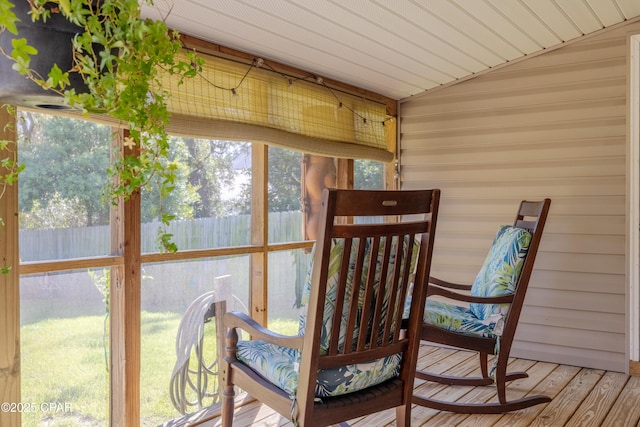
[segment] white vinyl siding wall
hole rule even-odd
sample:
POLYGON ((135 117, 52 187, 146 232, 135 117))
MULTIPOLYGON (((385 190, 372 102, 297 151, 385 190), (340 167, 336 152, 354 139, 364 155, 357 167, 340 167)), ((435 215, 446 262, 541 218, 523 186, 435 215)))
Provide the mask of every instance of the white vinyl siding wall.
POLYGON ((520 199, 538 200, 547 197, 552 199, 551 208, 512 352, 512 356, 625 372, 627 365, 625 282, 626 186, 627 43, 629 34, 640 33, 640 23, 632 23, 510 65, 442 89, 403 101, 400 110, 400 145, 401 185, 402 189, 441 188, 442 195, 432 275, 449 280, 471 282, 483 261, 494 234, 500 224, 512 223, 520 199))

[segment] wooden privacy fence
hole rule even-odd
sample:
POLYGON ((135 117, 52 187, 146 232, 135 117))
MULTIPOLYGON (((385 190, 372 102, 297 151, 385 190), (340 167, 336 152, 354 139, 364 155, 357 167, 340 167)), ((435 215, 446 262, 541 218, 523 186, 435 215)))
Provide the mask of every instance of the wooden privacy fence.
MULTIPOLYGON (((109 225, 100 226, 52 229, 20 230, 19 236, 21 261, 38 261, 77 258, 106 255, 109 253, 109 225)), ((231 247, 249 244, 250 228, 250 214, 224 217, 202 218, 187 220, 173 221, 166 232, 173 234, 173 240, 180 250, 231 247)), ((302 240, 302 215, 300 211, 274 212, 269 214, 269 238, 271 242, 286 242, 302 240)), ((143 253, 157 252, 156 237, 160 222, 142 223, 141 235, 143 253)))
MULTIPOLYGON (((247 304, 249 265, 246 257, 219 257, 210 259, 185 260, 177 262, 145 264, 142 285, 144 310, 182 312, 191 301, 199 295, 210 290, 214 278, 221 275, 232 274, 234 296, 247 304)), ((70 317, 104 312, 103 298, 86 270, 40 274, 21 278, 22 322, 28 323, 52 316, 57 317, 70 317)), ((108 250, 109 226, 20 231, 21 261, 33 261, 63 259, 105 255, 108 250)), ((311 256, 299 250, 273 252, 269 253, 270 315, 278 317, 296 317, 295 309, 299 307, 302 287, 311 256)), ((243 216, 174 221, 169 229, 180 249, 223 247, 248 244, 249 215, 243 216)), ((301 240, 301 212, 270 213, 270 240, 277 242, 301 240)), ((155 251, 155 239, 158 223, 144 224, 143 237, 145 251, 155 251)), ((102 274, 98 268, 97 275, 102 274)))

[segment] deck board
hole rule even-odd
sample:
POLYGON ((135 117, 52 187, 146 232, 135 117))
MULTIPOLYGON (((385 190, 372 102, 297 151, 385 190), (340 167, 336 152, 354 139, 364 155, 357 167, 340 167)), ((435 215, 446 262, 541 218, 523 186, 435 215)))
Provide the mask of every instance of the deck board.
MULTIPOLYGON (((529 377, 512 381, 507 388, 507 399, 517 399, 527 395, 544 394, 553 398, 552 402, 505 414, 464 415, 438 411, 414 405, 412 411, 412 426, 432 427, 441 426, 477 427, 482 426, 533 426, 537 427, 550 426, 584 427, 597 426, 625 426, 636 425, 640 420, 640 377, 619 373, 523 359, 511 359, 509 365, 509 371, 527 371, 529 377)), ((475 353, 432 346, 422 345, 417 367, 434 372, 455 375, 464 374, 479 375, 479 370, 475 353)), ((415 389, 417 394, 464 402, 485 402, 497 399, 494 386, 474 387, 447 386, 416 380, 415 389)), ((286 418, 275 413, 268 407, 253 401, 236 409, 234 427, 293 427, 292 423, 286 418)), ((395 410, 391 409, 350 421, 352 427, 395 426, 395 410)), ((220 418, 213 418, 207 421, 197 423, 187 422, 183 425, 198 425, 202 427, 220 427, 220 418)))
POLYGON ((602 377, 605 371, 586 369, 582 369, 578 373, 572 380, 546 407, 535 420, 531 425, 536 427, 549 426, 560 424, 565 425, 602 377))
POLYGON ((569 427, 589 426, 602 425, 605 418, 624 387, 627 381, 628 376, 622 373, 612 372, 605 372, 587 397, 583 400, 581 405, 571 418, 565 425, 569 427))
POLYGON ((633 426, 637 425, 640 418, 640 377, 636 376, 628 377, 628 378, 622 391, 614 403, 602 425, 621 426, 633 426))
MULTIPOLYGON (((556 365, 555 368, 525 395, 536 395, 541 394, 546 395, 555 399, 565 386, 567 386, 580 370, 579 367, 560 365, 556 365)), ((540 416, 542 412, 549 404, 542 404, 519 411, 515 411, 509 414, 503 414, 501 417, 493 426, 509 426, 520 425, 527 426, 534 422, 540 416)), ((512 395, 507 392, 507 399, 513 399, 512 395)), ((543 363, 545 366, 554 364, 543 363)), ((535 366, 541 365, 538 362, 535 366)), ((557 426, 561 424, 553 424, 557 426)))

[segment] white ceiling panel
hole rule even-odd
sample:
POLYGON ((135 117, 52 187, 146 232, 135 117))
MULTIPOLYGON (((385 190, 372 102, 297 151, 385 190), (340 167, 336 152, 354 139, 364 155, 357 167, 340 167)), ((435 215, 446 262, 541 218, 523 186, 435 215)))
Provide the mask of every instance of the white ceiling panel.
POLYGON ((143 15, 158 19, 165 19, 169 26, 189 35, 308 71, 318 76, 337 80, 367 89, 395 99, 403 99, 549 48, 626 20, 640 19, 640 0, 156 0, 154 6, 143 5, 143 15))
MULTIPOLYGON (((375 0, 387 10, 389 14, 396 13, 400 22, 394 26, 394 31, 402 33, 422 50, 429 52, 465 70, 467 74, 481 70, 486 68, 486 64, 479 60, 467 54, 460 46, 464 46, 473 41, 462 35, 456 29, 455 33, 449 24, 426 12, 421 6, 409 1, 401 2, 392 2, 381 0, 375 0), (406 33, 408 28, 413 28, 419 30, 417 35, 406 33)), ((403 50, 405 45, 398 45, 396 49, 403 50)))
POLYGON ((616 24, 624 19, 624 17, 619 7, 618 8, 613 0, 587 0, 586 2, 596 15, 599 21, 602 25, 604 27, 616 24))
MULTIPOLYGON (((575 23, 571 21, 561 8, 558 7, 555 1, 549 0, 524 0, 525 6, 531 10, 531 12, 561 40, 566 41, 583 35, 575 23)), ((574 1, 570 8, 579 8, 581 2, 574 1)))
POLYGON ((623 14, 625 19, 630 19, 640 15, 640 1, 636 0, 615 0, 615 5, 620 8, 620 9, 623 14))
POLYGON ((478 15, 469 10, 465 9, 464 1, 461 6, 453 2, 435 2, 433 3, 427 3, 426 9, 427 13, 436 15, 440 20, 448 23, 452 31, 458 31, 472 42, 468 47, 467 52, 471 55, 478 54, 487 59, 481 62, 487 62, 491 65, 501 63, 507 60, 521 56, 522 52, 493 29, 493 26, 487 25, 491 22, 487 15, 478 15))
POLYGON ((590 33, 602 29, 603 25, 597 17, 595 13, 587 2, 575 7, 567 6, 561 2, 557 4, 568 17, 577 27, 581 35, 590 33))
POLYGON ((345 3, 338 7, 345 8, 345 13, 341 15, 339 23, 347 27, 351 27, 358 33, 357 40, 367 40, 367 46, 357 45, 350 41, 349 46, 363 48, 363 52, 367 55, 372 51, 384 49, 388 52, 388 61, 395 67, 406 70, 413 74, 417 74, 430 81, 439 84, 457 77, 467 75, 469 71, 460 67, 449 59, 438 55, 424 48, 425 46, 439 41, 416 25, 407 25, 407 21, 388 9, 382 4, 370 2, 369 7, 365 9, 363 15, 359 14, 355 3, 345 3), (383 18, 386 22, 384 33, 374 41, 367 35, 374 31, 379 31, 379 20, 383 18), (360 21, 360 25, 354 25, 355 21, 360 21), (430 71, 425 73, 425 68, 430 71))
POLYGON ((488 0, 494 7, 502 13, 528 37, 536 43, 540 47, 527 52, 529 53, 561 43, 563 40, 551 30, 549 26, 520 1, 488 0))
POLYGON ((490 23, 490 30, 507 42, 511 44, 517 52, 517 56, 521 56, 523 53, 533 51, 540 49, 540 45, 536 43, 512 21, 509 18, 503 11, 493 6, 490 2, 457 0, 454 2, 460 7, 464 7, 468 13, 475 17, 481 17, 483 23, 490 23), (508 38, 504 37, 508 34, 508 38))

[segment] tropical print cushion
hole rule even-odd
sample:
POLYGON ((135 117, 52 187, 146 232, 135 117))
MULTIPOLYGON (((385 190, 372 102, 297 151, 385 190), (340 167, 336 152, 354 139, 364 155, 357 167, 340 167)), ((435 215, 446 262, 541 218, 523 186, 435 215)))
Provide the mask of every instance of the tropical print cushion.
MULTIPOLYGON (((493 332, 498 318, 493 318, 483 321, 477 318, 468 308, 429 298, 426 302, 423 318, 424 322, 450 331, 459 332, 464 334, 485 337, 494 337, 499 333, 493 332)), ((409 317, 409 313, 411 301, 411 296, 408 296, 405 305, 405 309, 403 315, 405 319, 409 317)))
MULTIPOLYGON (((335 310, 335 299, 340 268, 341 258, 344 248, 344 240, 334 240, 330 253, 328 279, 323 320, 323 326, 321 334, 320 354, 326 354, 328 350, 331 326, 333 322, 333 314, 335 310)), ((311 263, 308 272, 303 291, 301 302, 304 307, 308 305, 311 287, 311 273, 313 269, 313 263, 311 263)), ((299 335, 303 335, 306 327, 306 312, 300 315, 299 328, 299 335)), ((357 245, 353 244, 351 249, 350 260, 355 260, 357 245)), ((343 327, 340 332, 340 337, 339 342, 343 343, 346 332, 343 327)), ((353 273, 351 268, 348 280, 350 284, 353 279, 353 273)), ((346 305, 343 310, 343 321, 348 312, 346 305)), ((312 255, 312 261, 315 254, 315 245, 312 255)))
MULTIPOLYGON (((259 340, 239 341, 236 357, 266 379, 292 396, 297 392, 301 354, 298 350, 279 346, 259 340)), ((314 395, 321 398, 346 394, 379 384, 398 375, 401 355, 397 354, 386 358, 376 360, 366 363, 355 364, 340 368, 319 370, 314 395)))
MULTIPOLYGON (((397 354, 384 358, 334 369, 319 370, 315 393, 317 397, 327 397, 349 393, 379 384, 398 375, 402 354, 397 354)), ((238 342, 237 358, 274 384, 290 394, 295 394, 297 389, 299 364, 301 359, 301 353, 295 349, 285 348, 258 340, 238 342)), ((341 308, 336 308, 335 303, 341 264, 341 257, 344 250, 344 240, 337 239, 332 242, 330 254, 328 278, 320 346, 320 355, 328 353, 333 314, 336 309, 341 309, 344 320, 347 318, 349 307, 347 303, 341 308)), ((347 286, 354 285, 354 266, 360 241, 355 239, 351 248, 350 263, 347 286)), ((312 266, 308 272, 302 299, 304 305, 308 304, 311 287, 311 276, 312 266)), ((366 251, 362 276, 367 278, 369 261, 371 255, 370 251, 366 251)), ((389 262, 389 271, 393 271, 395 248, 399 239, 395 238, 392 244, 392 256, 389 262)), ((379 264, 383 261, 385 240, 382 238, 377 256, 379 264)), ((411 259, 411 269, 415 268, 419 246, 415 244, 411 259)), ((338 342, 344 344, 346 335, 346 322, 343 321, 338 342)), ((307 317, 302 314, 299 325, 299 334, 303 335, 307 317)), ((378 274, 374 281, 376 292, 380 289, 380 278, 378 274)), ((353 338, 354 347, 357 343, 357 329, 359 325, 356 325, 353 338)), ((355 280, 359 289, 363 289, 365 283, 355 280)), ((371 239, 366 239, 361 242, 368 246, 372 244, 371 239)), ((391 283, 393 276, 389 275, 387 284, 391 283)), ((406 238, 402 243, 406 246, 409 242, 406 238)), ((361 304, 358 310, 363 310, 361 304)))
POLYGON ((495 337, 494 333, 495 321, 481 321, 467 308, 439 301, 428 299, 426 305, 424 315, 424 322, 441 328, 446 330, 453 331, 469 335, 484 337, 495 337))
MULTIPOLYGON (((504 225, 500 227, 495 237, 492 245, 483 265, 472 286, 471 295, 484 297, 489 296, 499 296, 513 293, 519 277, 531 240, 531 234, 527 231, 517 227, 504 225)), ((506 314, 509 304, 492 304, 470 303, 470 311, 481 321, 493 319, 506 314)))
MULTIPOLYGON (((333 321, 333 315, 336 309, 335 305, 336 295, 340 271, 341 256, 344 249, 344 241, 336 238, 333 242, 330 254, 328 278, 320 346, 320 354, 326 354, 330 340, 330 333, 333 321)), ((350 256, 350 265, 347 286, 352 285, 353 281, 354 265, 356 260, 359 241, 355 239, 352 245, 350 256)), ((345 329, 349 306, 346 300, 342 310, 342 325, 338 342, 344 343, 346 333, 345 329)), ((311 266, 307 275, 307 279, 303 290, 302 301, 304 305, 308 304, 311 285, 311 266)), ((415 243, 413 247, 410 268, 412 272, 415 268, 417 263, 417 255, 419 251, 419 244, 415 243)), ((398 238, 392 242, 392 247, 388 270, 392 271, 395 264, 394 254, 398 238)), ((371 251, 367 251, 363 265, 362 277, 367 277, 369 261, 371 255, 371 251)), ((299 334, 303 335, 306 324, 306 314, 300 316, 299 329, 299 334)), ((384 254, 383 249, 385 244, 384 237, 380 242, 378 255, 378 263, 382 262, 384 254)), ((380 278, 378 273, 375 278, 375 290, 379 290, 380 278)), ((354 346, 357 342, 357 329, 359 325, 355 325, 353 340, 354 346)), ((392 274, 388 274, 387 279, 389 285, 392 280, 392 274)), ((363 242, 368 246, 372 243, 369 238, 363 242)), ((409 243, 406 238, 403 242, 405 248, 409 243)), ((359 283, 362 290, 365 283, 359 283)), ((387 306, 382 311, 387 312, 387 306)), ((358 321, 361 316, 357 316, 358 321)))

